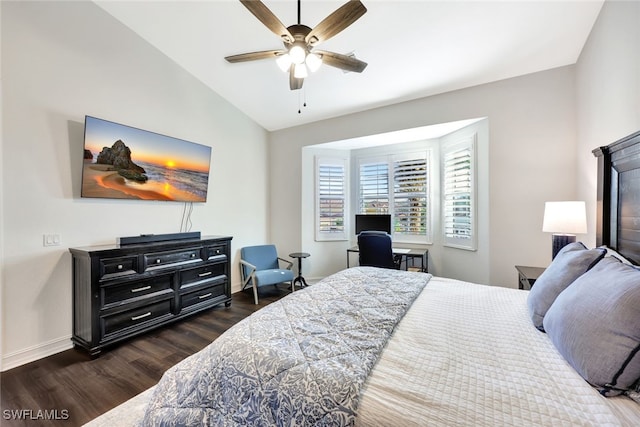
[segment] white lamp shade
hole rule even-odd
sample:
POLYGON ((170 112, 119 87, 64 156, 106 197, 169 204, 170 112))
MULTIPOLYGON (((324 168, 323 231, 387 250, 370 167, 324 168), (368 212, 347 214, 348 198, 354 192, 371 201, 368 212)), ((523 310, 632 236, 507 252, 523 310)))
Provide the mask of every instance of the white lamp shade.
POLYGON ((587 232, 586 213, 586 205, 584 201, 563 201, 559 202, 546 202, 545 207, 543 225, 543 232, 559 233, 566 234, 583 234, 587 232))
POLYGON ((320 56, 314 53, 309 53, 306 58, 305 62, 309 70, 309 71, 313 72, 317 71, 320 67, 322 63, 322 60, 320 56))
POLYGON ((300 63, 302 64, 296 64, 294 68, 294 77, 297 78, 306 78, 308 75, 307 68, 304 63, 300 63))
POLYGON ((306 50, 301 46, 297 44, 294 44, 289 50, 289 55, 293 64, 300 64, 304 63, 306 56, 306 50))
POLYGON ((277 57, 276 62, 279 68, 284 72, 290 71, 289 70, 292 63, 292 62, 289 54, 285 54, 277 57))

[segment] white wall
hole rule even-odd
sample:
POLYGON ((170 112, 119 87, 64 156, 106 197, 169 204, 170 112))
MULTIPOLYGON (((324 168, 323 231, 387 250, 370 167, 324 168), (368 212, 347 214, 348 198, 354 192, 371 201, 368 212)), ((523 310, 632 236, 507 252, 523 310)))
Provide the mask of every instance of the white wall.
MULTIPOLYGON (((490 243, 488 260, 490 273, 488 283, 512 287, 517 287, 517 276, 514 265, 547 265, 551 256, 551 238, 541 231, 544 202, 548 200, 564 200, 574 198, 576 193, 574 68, 569 66, 425 98, 275 132, 270 135, 271 179, 271 239, 284 251, 305 250, 301 227, 301 194, 312 190, 301 186, 301 148, 309 145, 471 118, 487 117, 489 125, 488 175, 490 192, 488 202, 490 243)), ((333 248, 331 253, 312 253, 306 274, 311 277, 323 275, 324 271, 316 270, 313 257, 335 257, 334 272, 344 267, 345 257, 335 255, 333 248)), ((466 270, 462 277, 474 277, 473 270, 466 270)))
POLYGON ((604 5, 578 61, 576 75, 577 97, 576 107, 578 112, 577 133, 577 166, 578 198, 587 201, 588 214, 589 244, 595 245, 596 174, 597 168, 596 159, 590 151, 596 148, 607 145, 623 137, 640 130, 640 24, 640 1, 612 1, 608 0, 604 5))
MULTIPOLYGON (((83 121, 86 114, 208 145, 213 148, 208 203, 194 205, 192 230, 210 234, 232 235, 234 253, 240 246, 266 242, 268 235, 268 156, 266 131, 91 2, 2 2, 2 164, 2 196, 1 247, 3 276, 2 339, 4 369, 70 347, 71 321, 71 259, 67 247, 115 242, 116 237, 152 233, 171 233, 180 231, 183 203, 85 199, 79 197, 82 163, 83 121), (43 236, 47 232, 61 235, 61 246, 43 248, 43 236)), ((231 277, 235 288, 239 283, 237 258, 235 254, 231 277)))

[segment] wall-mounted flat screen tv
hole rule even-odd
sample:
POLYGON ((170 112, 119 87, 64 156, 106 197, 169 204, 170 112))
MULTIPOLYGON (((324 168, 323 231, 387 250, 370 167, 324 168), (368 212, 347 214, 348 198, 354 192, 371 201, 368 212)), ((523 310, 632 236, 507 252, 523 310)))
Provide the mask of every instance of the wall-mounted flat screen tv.
POLYGON ((151 200, 190 202, 206 202, 211 158, 211 147, 155 133, 97 118, 85 116, 84 148, 81 196, 87 198, 105 198, 151 200))

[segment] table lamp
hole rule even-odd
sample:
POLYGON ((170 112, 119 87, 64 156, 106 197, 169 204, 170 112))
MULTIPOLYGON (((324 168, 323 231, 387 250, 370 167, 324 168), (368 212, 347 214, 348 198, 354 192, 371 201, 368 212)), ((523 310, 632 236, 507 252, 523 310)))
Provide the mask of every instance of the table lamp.
POLYGON ((557 202, 545 202, 545 207, 543 225, 543 232, 552 232, 552 260, 562 248, 568 244, 576 241, 576 234, 583 234, 587 232, 586 215, 586 207, 584 201, 561 201, 557 202))

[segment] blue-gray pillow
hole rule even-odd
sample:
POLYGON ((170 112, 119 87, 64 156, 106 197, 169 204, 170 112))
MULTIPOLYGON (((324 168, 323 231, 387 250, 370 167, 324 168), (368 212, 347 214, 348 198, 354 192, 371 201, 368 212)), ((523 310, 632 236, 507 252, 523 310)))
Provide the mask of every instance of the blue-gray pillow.
POLYGON ((558 295, 574 281, 588 270, 604 257, 606 251, 602 247, 589 250, 580 242, 575 242, 567 245, 558 253, 549 266, 536 281, 528 296, 527 302, 530 316, 535 327, 544 332, 543 319, 547 311, 558 295))
POLYGON ((584 379, 599 389, 604 396, 618 395, 631 388, 640 378, 640 272, 637 268, 623 263, 613 258, 605 258, 590 270, 579 278, 558 296, 544 318, 544 328, 556 348, 584 379))

